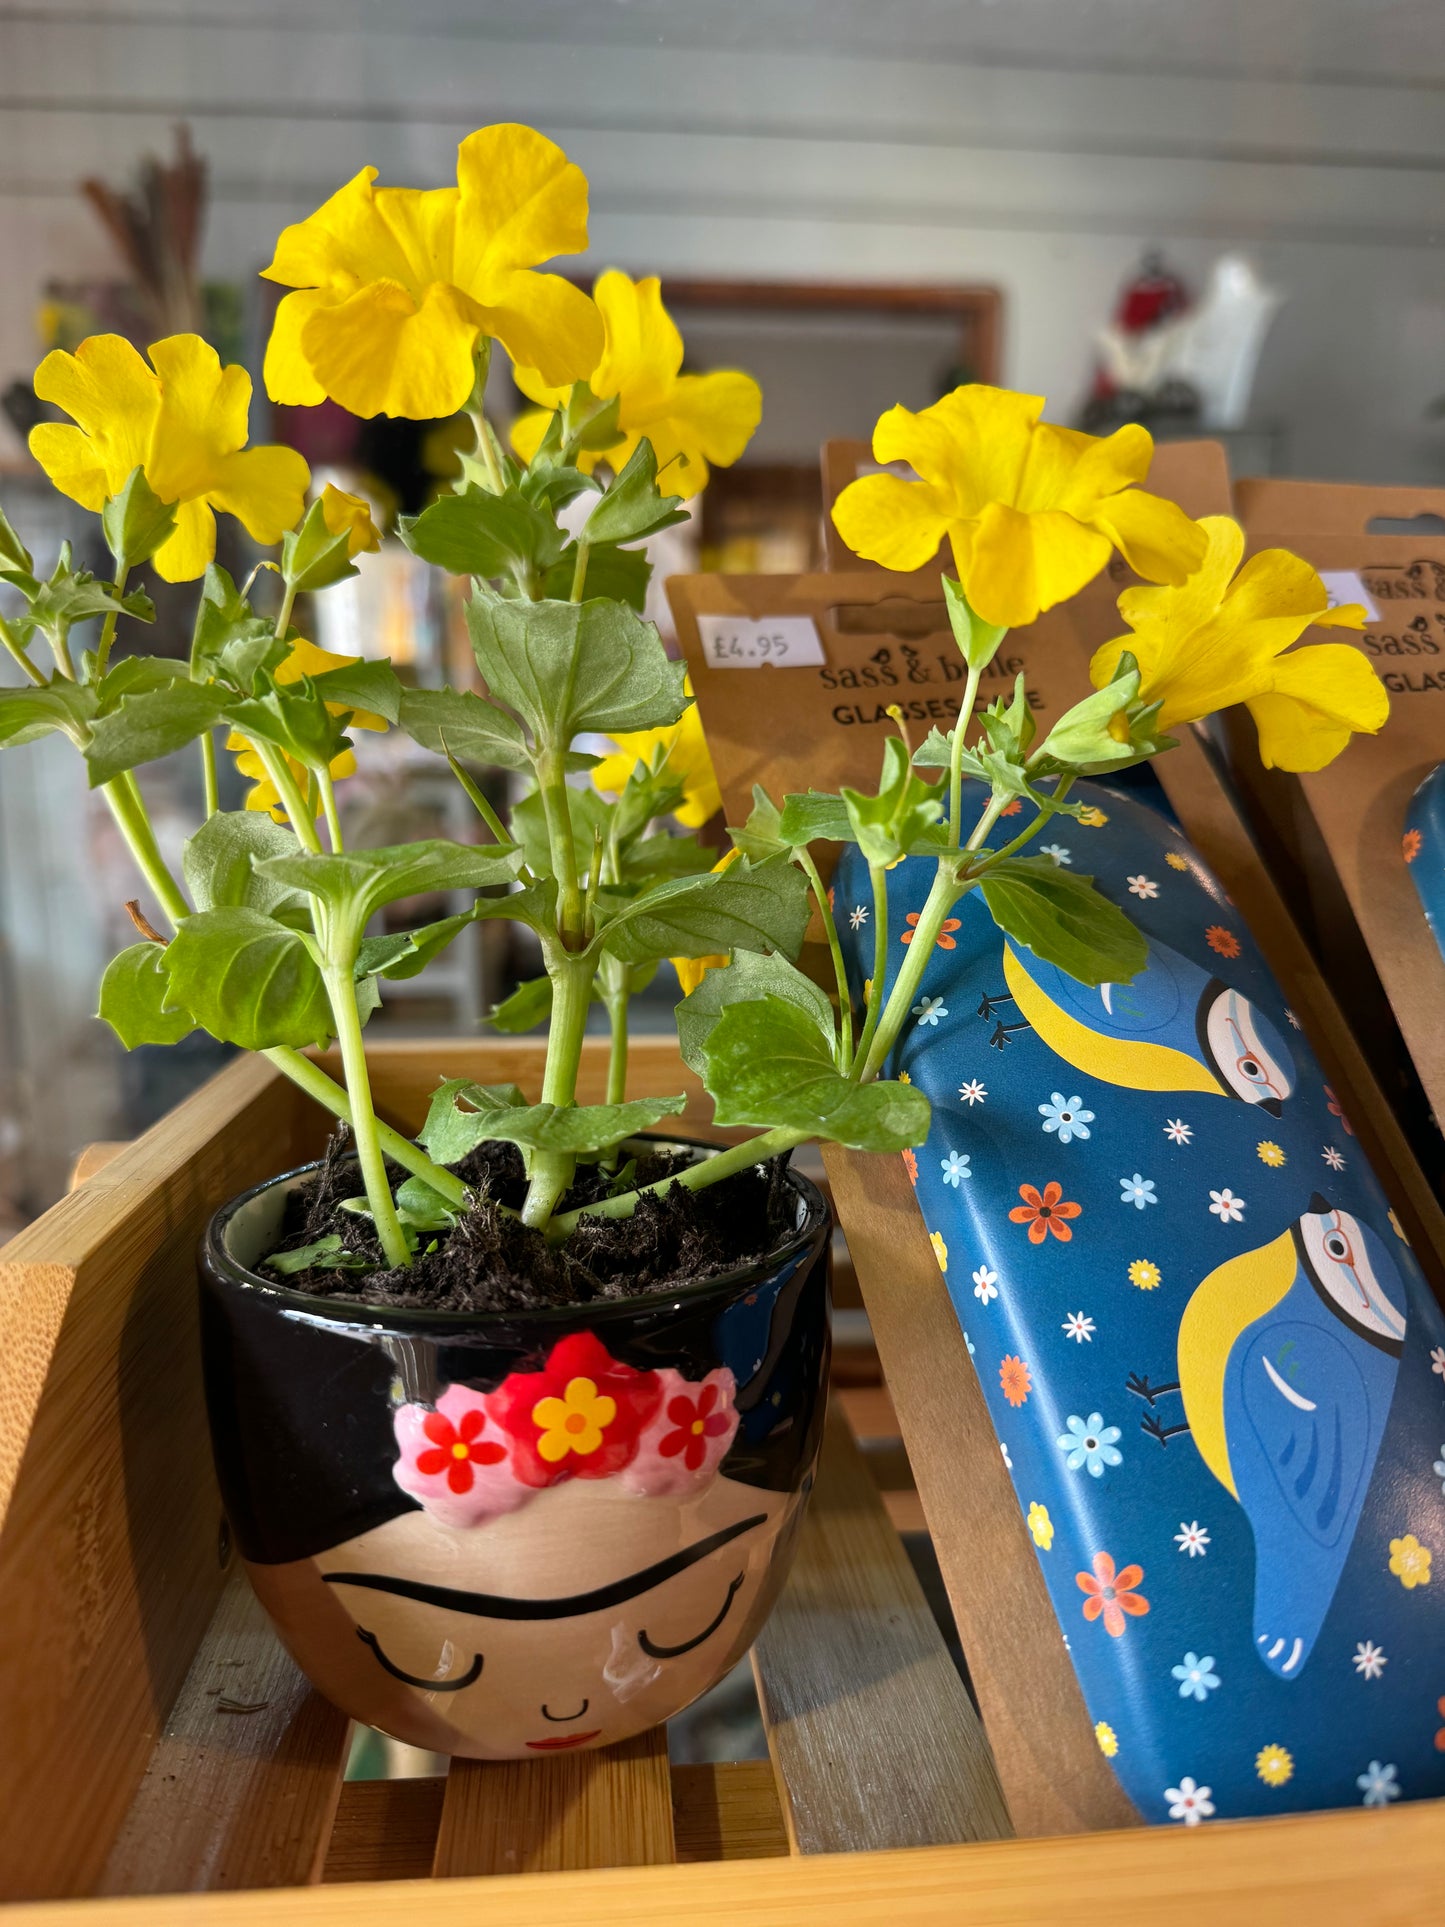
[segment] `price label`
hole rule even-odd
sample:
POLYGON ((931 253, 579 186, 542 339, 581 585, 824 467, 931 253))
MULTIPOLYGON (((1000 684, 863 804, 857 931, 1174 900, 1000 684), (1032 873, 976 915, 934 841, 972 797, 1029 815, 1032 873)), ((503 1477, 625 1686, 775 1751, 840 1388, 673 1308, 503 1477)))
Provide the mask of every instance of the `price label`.
POLYGON ((778 667, 823 666, 826 660, 815 621, 809 616, 788 616, 753 618, 702 613, 697 619, 705 660, 713 668, 757 669, 770 664, 778 667))
POLYGON ((1352 571, 1320 571, 1320 577, 1326 589, 1330 608, 1356 603, 1364 607, 1368 623, 1375 623, 1379 618, 1379 613, 1359 574, 1352 571))

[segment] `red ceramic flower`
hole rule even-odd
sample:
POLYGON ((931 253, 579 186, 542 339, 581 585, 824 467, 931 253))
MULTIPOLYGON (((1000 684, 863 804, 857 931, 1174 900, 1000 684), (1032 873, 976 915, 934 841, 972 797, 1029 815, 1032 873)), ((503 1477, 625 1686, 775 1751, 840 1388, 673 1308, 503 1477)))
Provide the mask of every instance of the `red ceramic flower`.
POLYGON ((1207 943, 1221 958, 1232 959, 1240 955, 1240 945, 1237 936, 1226 927, 1219 925, 1208 926, 1205 934, 1207 943))
POLYGON ((462 1414, 459 1423, 455 1424, 439 1410, 429 1411, 422 1420, 422 1430, 432 1445, 416 1456, 417 1471, 429 1477, 445 1472, 448 1486, 454 1494, 469 1493, 474 1483, 474 1465, 493 1465, 505 1459, 505 1449, 501 1444, 479 1437, 486 1425, 486 1416, 480 1408, 473 1407, 462 1414))
POLYGON ((666 1409, 668 1418, 676 1429, 665 1433, 658 1442, 657 1451, 665 1458, 681 1457, 689 1471, 698 1471, 707 1455, 707 1439, 721 1436, 730 1429, 731 1421, 726 1412, 718 1409, 719 1393, 717 1384, 703 1383, 694 1399, 684 1394, 670 1399, 666 1409))
POLYGON ((1112 1637, 1120 1637, 1125 1630, 1125 1615, 1140 1616, 1150 1611, 1147 1599, 1134 1590, 1144 1577, 1143 1568, 1133 1563, 1116 1572, 1113 1558, 1107 1552, 1099 1551, 1093 1558, 1093 1575, 1082 1572, 1076 1573, 1076 1583, 1087 1596, 1081 1609, 1087 1622, 1103 1617, 1106 1632, 1112 1637))
MULTIPOLYGON (((956 948, 956 941, 952 933, 960 927, 960 919, 950 918, 945 920, 941 926, 940 933, 936 940, 936 947, 950 951, 956 948)), ((910 944, 916 934, 916 929, 921 913, 916 912, 907 914, 905 921, 908 927, 902 935, 901 942, 906 946, 910 944)))
POLYGON ((1050 1232, 1062 1242, 1070 1241, 1073 1234, 1067 1221, 1081 1215, 1082 1207, 1076 1202, 1063 1200, 1061 1185, 1054 1180, 1046 1184, 1042 1196, 1032 1184, 1019 1185, 1019 1194, 1024 1203, 1012 1208, 1009 1214, 1011 1222, 1028 1224, 1028 1238, 1034 1245, 1042 1244, 1050 1232))
POLYGON ((1343 1130, 1350 1136, 1355 1135, 1353 1128, 1342 1108, 1339 1100, 1331 1087, 1325 1085, 1324 1089, 1329 1113, 1335 1116, 1339 1121, 1343 1130))
POLYGON ((593 1333, 572 1334, 556 1343, 540 1371, 510 1373, 488 1402, 491 1416, 512 1441, 517 1475, 531 1486, 542 1487, 569 1477, 605 1478, 627 1465, 636 1452, 639 1435, 660 1408, 664 1391, 657 1372, 640 1372, 613 1359, 593 1333))

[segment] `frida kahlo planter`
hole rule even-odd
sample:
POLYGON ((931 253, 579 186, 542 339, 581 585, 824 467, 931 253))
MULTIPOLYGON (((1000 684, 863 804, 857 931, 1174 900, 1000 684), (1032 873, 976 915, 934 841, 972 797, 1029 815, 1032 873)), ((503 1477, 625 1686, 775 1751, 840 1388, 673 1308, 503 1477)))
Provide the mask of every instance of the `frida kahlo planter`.
POLYGON ((766 1260, 665 1295, 515 1315, 398 1311, 312 1298, 267 1281, 249 1267, 274 1244, 287 1192, 317 1167, 308 1166, 242 1194, 213 1218, 201 1248, 202 1340, 208 1407, 222 1496, 252 1583, 285 1645, 317 1688, 349 1715, 415 1745, 476 1759, 524 1758, 611 1744, 665 1721, 713 1685, 752 1643, 786 1575, 821 1436, 828 1356, 827 1209, 814 1185, 790 1172, 797 1228, 766 1260))

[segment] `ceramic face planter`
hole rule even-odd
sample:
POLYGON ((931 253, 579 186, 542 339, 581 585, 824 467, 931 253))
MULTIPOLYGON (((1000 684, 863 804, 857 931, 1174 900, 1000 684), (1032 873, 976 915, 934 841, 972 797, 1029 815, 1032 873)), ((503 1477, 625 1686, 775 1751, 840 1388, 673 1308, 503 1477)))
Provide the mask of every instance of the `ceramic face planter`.
MULTIPOLYGON (((1051 824, 1050 852, 1126 907, 1150 943, 1149 966, 1129 985, 1089 989, 1007 943, 975 897, 966 899, 931 959, 895 1062, 933 1102, 933 1133, 906 1161, 1104 1752, 1145 1819, 1179 1822, 1445 1794, 1445 1323, 1338 1104, 1236 910, 1178 832, 1163 801, 1082 784, 1087 819, 1051 824)), ((890 875, 890 973, 899 968, 935 867, 920 859, 890 875)), ((860 982, 873 963, 873 931, 849 914, 872 900, 848 853, 835 876, 835 904, 860 982)))
POLYGON ((203 1254, 203 1344, 213 1436, 224 1499, 256 1590, 293 1655, 318 1688, 349 1714, 413 1744, 474 1758, 519 1758, 616 1742, 670 1717, 714 1683, 752 1642, 785 1575, 820 1436, 827 1362, 826 1210, 814 1187, 794 1176, 799 1230, 769 1264, 664 1298, 505 1318, 387 1312, 320 1302, 264 1283, 245 1267, 269 1246, 290 1179, 239 1199, 213 1222, 203 1254))
POLYGON ((1408 809, 1401 851, 1419 894, 1426 918, 1438 944, 1445 950, 1445 763, 1436 767, 1414 792, 1408 809))

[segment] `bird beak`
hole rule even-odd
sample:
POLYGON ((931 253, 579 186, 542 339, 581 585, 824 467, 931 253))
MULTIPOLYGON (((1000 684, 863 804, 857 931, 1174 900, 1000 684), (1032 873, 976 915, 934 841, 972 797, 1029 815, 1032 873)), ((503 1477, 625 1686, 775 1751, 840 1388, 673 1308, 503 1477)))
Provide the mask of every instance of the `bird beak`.
POLYGON ((1270 1097, 1258 1100, 1257 1108, 1266 1112, 1271 1116, 1277 1119, 1282 1115, 1282 1102, 1279 1098, 1270 1097))

